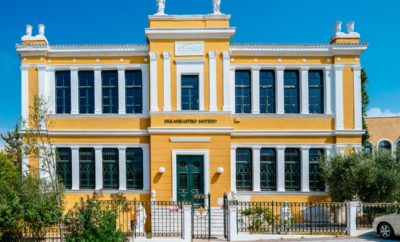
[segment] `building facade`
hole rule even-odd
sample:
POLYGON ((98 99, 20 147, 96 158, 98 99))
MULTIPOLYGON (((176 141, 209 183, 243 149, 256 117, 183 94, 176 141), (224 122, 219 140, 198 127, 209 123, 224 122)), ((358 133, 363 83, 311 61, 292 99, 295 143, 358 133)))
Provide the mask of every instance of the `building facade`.
MULTIPOLYGON (((149 27, 145 29, 147 44, 96 45, 50 45, 45 36, 44 26, 40 24, 38 35, 32 36, 32 26, 27 26, 27 31, 17 49, 21 59, 22 103, 22 117, 27 120, 35 95, 47 99, 51 122, 50 133, 57 152, 57 171, 65 183, 67 204, 71 205, 81 197, 96 190, 102 190, 104 194, 122 192, 130 199, 148 199, 152 196, 159 200, 188 200, 196 193, 211 194, 211 206, 221 206, 224 192, 240 200, 309 201, 327 199, 326 189, 319 174, 318 157, 344 151, 346 147, 360 149, 362 132, 361 109, 360 56, 368 45, 360 42, 360 35, 354 31, 354 22, 347 23, 347 33, 341 32, 341 22, 336 23, 334 35, 327 44, 235 44, 230 42, 237 29, 230 26, 230 15, 216 13, 208 15, 166 15, 159 13, 148 17, 149 27)), ((24 157, 24 170, 39 168, 42 161, 32 158, 24 157)))
POLYGON ((400 149, 400 116, 394 116, 392 117, 374 117, 366 118, 366 122, 368 127, 368 131, 370 136, 368 146, 371 149, 382 149, 380 148, 386 149, 393 153, 400 149))

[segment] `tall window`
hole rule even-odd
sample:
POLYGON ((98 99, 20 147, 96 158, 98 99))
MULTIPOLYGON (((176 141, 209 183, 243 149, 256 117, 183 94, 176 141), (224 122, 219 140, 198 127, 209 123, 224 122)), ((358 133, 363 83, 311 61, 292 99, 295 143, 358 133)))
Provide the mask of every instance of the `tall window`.
POLYGON ((106 189, 118 189, 119 187, 119 154, 118 149, 114 148, 104 148, 103 151, 103 188, 106 189))
POLYGON ((56 81, 56 113, 59 114, 63 114, 70 113, 71 111, 71 86, 70 75, 70 71, 56 71, 55 75, 56 81))
POLYGON ((300 149, 289 148, 285 150, 285 190, 288 191, 300 191, 300 179, 301 175, 300 174, 301 170, 300 165, 300 149))
POLYGON ((235 72, 235 112, 238 113, 251 113, 251 72, 247 70, 239 70, 235 72))
POLYGON ((260 176, 261 182, 261 190, 264 191, 275 191, 276 189, 276 153, 275 149, 266 148, 262 148, 260 154, 260 162, 261 178, 260 176))
POLYGON ((84 114, 90 114, 94 113, 94 72, 92 71, 79 71, 78 77, 79 79, 79 113, 84 114))
POLYGON ((299 72, 295 70, 289 70, 284 72, 284 101, 285 113, 299 113, 300 108, 299 107, 299 72))
POLYGON ((323 103, 324 92, 323 81, 323 71, 317 70, 311 70, 313 71, 309 71, 309 112, 312 113, 322 113, 324 112, 323 103))
POLYGON ((309 152, 309 185, 310 191, 323 191, 325 190, 325 186, 324 181, 322 175, 322 171, 319 163, 319 159, 324 155, 324 150, 322 149, 310 149, 309 152))
POLYGON ((81 148, 79 151, 79 159, 80 164, 79 168, 80 178, 80 188, 83 189, 94 189, 95 187, 95 152, 93 148, 81 148))
POLYGON ((57 148, 56 153, 56 169, 57 175, 60 179, 66 189, 71 189, 72 185, 72 162, 71 149, 69 148, 57 148))
POLYGON ((126 113, 142 113, 142 104, 143 100, 142 93, 142 72, 139 70, 128 70, 125 72, 126 88, 126 113))
POLYGON ((199 110, 199 79, 198 75, 182 75, 181 80, 181 109, 184 110, 199 110))
POLYGON ((260 113, 275 113, 275 75, 274 71, 268 70, 263 70, 261 71, 260 72, 260 113))
POLYGON ((379 142, 378 146, 380 150, 385 150, 391 152, 392 148, 392 146, 390 142, 385 140, 380 142, 379 142))
POLYGON ((364 150, 366 153, 371 154, 372 154, 373 147, 371 143, 369 142, 368 141, 365 145, 364 150))
POLYGON ((126 151, 126 159, 127 165, 126 163, 127 188, 130 189, 143 189, 143 152, 141 148, 128 148, 126 151))
POLYGON ((107 114, 112 113, 118 113, 118 72, 116 71, 102 71, 102 101, 103 113, 107 114))
POLYGON ((237 190, 242 191, 251 191, 252 189, 252 150, 248 148, 238 148, 236 151, 236 182, 237 190))

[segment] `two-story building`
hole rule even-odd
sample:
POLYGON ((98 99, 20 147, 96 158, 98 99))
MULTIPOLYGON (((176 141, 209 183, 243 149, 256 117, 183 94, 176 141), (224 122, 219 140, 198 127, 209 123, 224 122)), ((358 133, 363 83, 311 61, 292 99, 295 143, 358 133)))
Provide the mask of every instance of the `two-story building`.
MULTIPOLYGON (((148 17, 149 27, 143 30, 148 42, 143 44, 52 45, 46 38, 44 26, 40 24, 38 35, 32 35, 32 27, 28 25, 26 32, 17 48, 21 61, 22 103, 22 117, 28 119, 29 109, 37 95, 47 100, 51 122, 50 133, 57 152, 57 171, 66 186, 66 202, 70 205, 86 194, 100 189, 105 194, 122 192, 130 199, 150 199, 151 194, 158 200, 188 200, 196 193, 210 193, 213 206, 220 205, 225 192, 241 200, 307 201, 328 199, 320 173, 317 157, 343 151, 348 147, 360 150, 362 133, 360 56, 368 45, 360 42, 360 35, 354 31, 354 22, 347 23, 347 34, 341 31, 341 22, 336 23, 333 37, 325 44, 238 44, 230 42, 237 29, 230 25, 230 15, 216 13, 208 15, 167 15, 160 13, 148 17)), ((24 157, 24 170, 40 168, 40 159, 24 157)))

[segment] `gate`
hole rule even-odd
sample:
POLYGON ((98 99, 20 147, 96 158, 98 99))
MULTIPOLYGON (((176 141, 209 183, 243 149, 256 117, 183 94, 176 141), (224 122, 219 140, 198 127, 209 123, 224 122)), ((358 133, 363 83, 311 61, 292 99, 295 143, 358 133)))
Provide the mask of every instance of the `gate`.
POLYGON ((192 200, 192 235, 194 239, 211 239, 211 213, 210 198, 210 194, 194 194, 192 200))

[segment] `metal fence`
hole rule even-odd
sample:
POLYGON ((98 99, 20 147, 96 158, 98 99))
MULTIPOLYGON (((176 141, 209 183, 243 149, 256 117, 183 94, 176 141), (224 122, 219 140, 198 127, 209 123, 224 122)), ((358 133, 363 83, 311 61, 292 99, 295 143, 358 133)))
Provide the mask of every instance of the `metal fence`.
POLYGON ((400 204, 398 203, 359 203, 357 207, 357 216, 356 223, 357 229, 371 229, 372 227, 372 223, 376 217, 397 212, 400 208, 400 204))
POLYGON ((40 241, 53 242, 60 242, 61 240, 61 234, 60 227, 53 227, 49 228, 45 228, 41 229, 38 231, 34 231, 30 229, 25 229, 20 233, 9 234, 3 235, 3 237, 1 241, 14 242, 36 242, 40 241))
POLYGON ((346 217, 347 207, 346 203, 305 203, 283 202, 235 202, 233 201, 228 204, 237 206, 237 232, 283 234, 287 233, 308 234, 346 234, 346 217))

